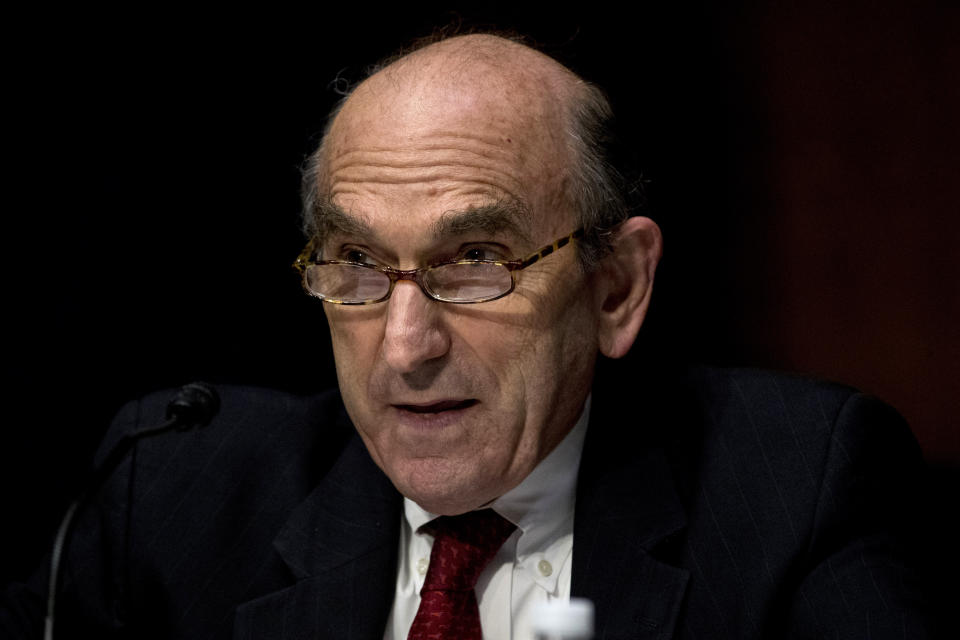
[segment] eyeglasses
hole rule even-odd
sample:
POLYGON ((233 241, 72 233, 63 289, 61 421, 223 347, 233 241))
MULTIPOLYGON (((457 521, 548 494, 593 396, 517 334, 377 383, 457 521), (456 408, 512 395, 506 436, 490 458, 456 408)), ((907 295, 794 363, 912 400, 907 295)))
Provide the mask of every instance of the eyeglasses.
POLYGON ((304 288, 309 294, 331 303, 349 305, 366 305, 380 302, 389 298, 397 281, 409 280, 417 283, 426 296, 442 302, 465 304, 485 302, 502 298, 515 290, 517 273, 582 236, 583 230, 579 229, 521 259, 506 261, 476 260, 455 260, 410 270, 400 270, 380 265, 337 260, 319 260, 314 257, 318 249, 316 239, 312 239, 292 266, 302 274, 304 288))

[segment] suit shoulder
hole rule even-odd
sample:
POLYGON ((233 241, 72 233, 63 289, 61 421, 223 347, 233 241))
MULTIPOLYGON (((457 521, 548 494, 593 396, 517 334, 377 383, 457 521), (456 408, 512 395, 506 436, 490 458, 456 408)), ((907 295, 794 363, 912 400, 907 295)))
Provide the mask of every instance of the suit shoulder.
POLYGON ((807 476, 814 485, 829 457, 851 459, 863 455, 873 457, 880 451, 899 449, 917 458, 917 443, 902 417, 887 404, 852 387, 806 376, 755 369, 725 369, 701 367, 689 372, 687 380, 687 430, 702 447, 702 464, 740 465, 746 468, 765 468, 775 475, 785 472, 784 483, 791 474, 807 476))
MULTIPOLYGON (((195 534, 216 548, 239 535, 231 523, 258 523, 251 534, 271 541, 282 521, 320 482, 343 451, 354 431, 336 392, 305 396, 258 388, 220 385, 215 388, 220 397, 220 409, 209 425, 182 432, 175 430, 141 439, 111 479, 103 501, 111 510, 131 512, 129 527, 135 537, 163 531, 173 548, 195 534), (216 527, 210 519, 212 513, 217 515, 216 527)), ((154 392, 126 405, 118 415, 98 455, 102 457, 121 434, 162 423, 167 405, 178 389, 154 392)))
MULTIPOLYGON (((214 389, 219 397, 220 407, 209 424, 186 432, 174 431, 146 439, 137 447, 143 451, 167 455, 177 450, 179 456, 200 457, 229 449, 237 456, 246 450, 259 454, 300 457, 311 450, 320 441, 328 447, 334 443, 343 443, 352 431, 337 390, 331 390, 313 395, 299 395, 283 391, 247 386, 215 385, 214 389)), ((180 390, 175 388, 150 393, 128 403, 118 412, 97 454, 98 462, 122 436, 136 430, 161 424, 166 418, 167 406, 180 390)))
POLYGON ((805 424, 815 425, 829 432, 848 403, 855 403, 859 400, 881 404, 878 400, 866 396, 853 387, 809 376, 760 369, 736 368, 697 367, 688 372, 687 383, 695 401, 709 421, 738 424, 745 426, 805 424))
POLYGON ((702 463, 705 468, 743 468, 754 474, 766 474, 769 486, 790 486, 814 491, 819 487, 824 467, 836 463, 848 468, 859 467, 887 459, 895 452, 913 467, 920 458, 918 446, 903 418, 890 406, 851 387, 806 376, 751 369, 722 369, 702 367, 690 372, 688 393, 692 393, 690 421, 701 445, 702 463))

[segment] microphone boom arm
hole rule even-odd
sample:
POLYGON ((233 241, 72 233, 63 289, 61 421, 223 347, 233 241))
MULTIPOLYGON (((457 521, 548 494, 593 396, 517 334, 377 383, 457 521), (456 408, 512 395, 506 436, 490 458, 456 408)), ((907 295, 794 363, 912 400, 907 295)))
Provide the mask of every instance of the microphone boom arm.
POLYGON ((57 531, 51 554, 46 613, 44 625, 44 640, 53 640, 54 617, 57 592, 60 577, 62 556, 75 516, 139 440, 177 429, 183 431, 208 424, 219 410, 219 398, 215 390, 207 383, 195 382, 184 386, 167 406, 166 421, 160 425, 143 428, 123 435, 89 477, 84 489, 68 508, 57 531))

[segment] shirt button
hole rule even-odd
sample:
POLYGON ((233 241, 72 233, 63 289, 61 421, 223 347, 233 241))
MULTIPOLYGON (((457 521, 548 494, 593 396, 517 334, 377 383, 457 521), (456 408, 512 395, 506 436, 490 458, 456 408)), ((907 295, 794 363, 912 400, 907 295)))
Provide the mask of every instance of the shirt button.
POLYGON ((541 559, 537 565, 538 569, 542 576, 548 577, 552 574, 553 570, 551 563, 545 559, 541 559))
POLYGON ((428 561, 426 557, 421 557, 417 562, 417 572, 422 576, 426 574, 428 567, 428 561))

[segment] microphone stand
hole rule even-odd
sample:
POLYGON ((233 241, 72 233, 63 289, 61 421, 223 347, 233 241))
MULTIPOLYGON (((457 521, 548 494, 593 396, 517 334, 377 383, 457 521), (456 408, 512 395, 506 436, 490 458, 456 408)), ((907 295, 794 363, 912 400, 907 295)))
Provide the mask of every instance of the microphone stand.
POLYGON ((44 640, 53 640, 56 596, 60 578, 62 556, 76 515, 139 440, 176 429, 182 431, 209 424, 219 409, 219 398, 214 388, 205 383, 195 382, 184 386, 167 406, 165 422, 158 426, 147 427, 123 435, 110 451, 104 460, 93 472, 87 481, 84 489, 68 508, 57 531, 52 550, 44 631, 44 640))

